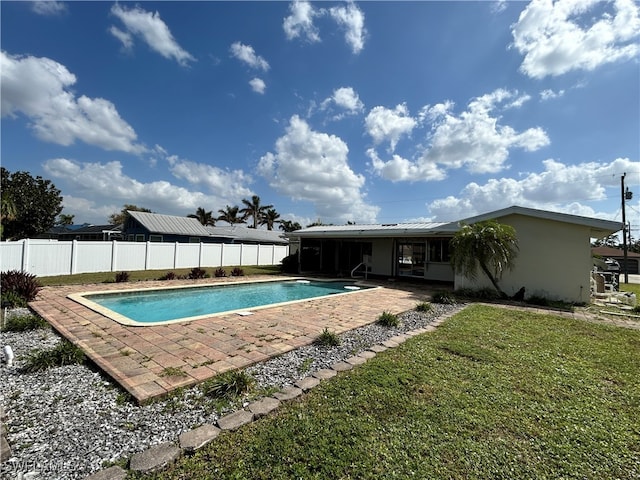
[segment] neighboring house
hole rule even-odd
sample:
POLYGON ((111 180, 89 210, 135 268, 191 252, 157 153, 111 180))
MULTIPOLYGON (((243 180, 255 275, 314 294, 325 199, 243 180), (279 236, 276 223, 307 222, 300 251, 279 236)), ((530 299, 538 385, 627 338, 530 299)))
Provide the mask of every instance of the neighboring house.
POLYGON ((85 241, 100 241, 121 240, 121 226, 111 225, 98 225, 85 224, 81 225, 74 225, 56 226, 52 228, 44 234, 38 236, 35 238, 42 238, 53 239, 61 241, 70 241, 74 240, 85 241))
POLYGON ((278 232, 237 226, 221 227, 204 226, 195 218, 166 215, 134 211, 128 211, 129 215, 123 230, 123 240, 128 241, 153 242, 216 243, 273 244, 287 245, 289 241, 278 232))
MULTIPOLYGON (((623 249, 603 246, 599 247, 594 247, 591 249, 592 255, 605 259, 610 258, 617 261, 620 266, 620 273, 624 273, 624 253, 623 249)), ((640 261, 640 254, 635 252, 627 251, 627 263, 628 267, 627 272, 629 274, 636 274, 640 273, 639 265, 640 261)))
POLYGON ((519 244, 519 252, 513 271, 504 273, 500 285, 507 294, 514 294, 524 285, 527 297, 534 295, 575 302, 589 301, 591 260, 590 239, 607 237, 621 229, 621 223, 616 222, 514 206, 504 209, 450 223, 427 223, 364 225, 318 226, 299 230, 288 234, 293 240, 300 239, 299 262, 300 271, 349 275, 358 264, 365 263, 368 274, 385 277, 400 277, 452 283, 455 289, 491 287, 490 282, 480 272, 475 280, 454 273, 450 261, 449 241, 463 223, 470 224, 485 220, 495 220, 515 227, 519 244))
POLYGON ((77 240, 82 241, 100 241, 121 240, 122 231, 121 226, 109 225, 83 225, 76 228, 67 227, 66 231, 62 232, 58 234, 58 240, 63 241, 77 240))

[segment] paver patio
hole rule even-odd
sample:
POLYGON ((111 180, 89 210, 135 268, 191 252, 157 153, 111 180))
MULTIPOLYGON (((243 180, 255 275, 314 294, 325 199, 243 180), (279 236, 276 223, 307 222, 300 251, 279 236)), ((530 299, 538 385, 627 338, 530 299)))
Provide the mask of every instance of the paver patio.
MULTIPOLYGON (((245 367, 311 343, 325 328, 340 333, 374 322, 383 311, 398 313, 414 308, 417 302, 426 300, 431 291, 429 286, 379 282, 379 288, 256 310, 249 317, 232 314, 218 315, 192 321, 154 326, 125 326, 68 298, 70 293, 164 287, 175 285, 197 285, 230 282, 234 279, 220 279, 157 281, 129 283, 78 285, 43 288, 36 299, 29 305, 61 334, 84 351, 88 357, 141 403, 163 396, 177 388, 190 386, 229 370, 245 367)), ((242 277, 242 281, 265 279, 260 277, 242 277)))

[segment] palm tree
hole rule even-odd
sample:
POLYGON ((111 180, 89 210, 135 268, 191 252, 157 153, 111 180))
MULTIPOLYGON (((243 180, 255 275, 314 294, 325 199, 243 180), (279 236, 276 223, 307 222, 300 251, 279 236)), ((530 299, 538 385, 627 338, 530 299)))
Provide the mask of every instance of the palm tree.
POLYGON ((207 212, 204 208, 198 207, 195 214, 188 215, 189 218, 194 218, 198 220, 203 226, 215 226, 215 219, 212 215, 212 211, 207 212))
POLYGON ((217 210, 220 215, 217 218, 218 221, 223 221, 228 223, 232 225, 236 224, 245 223, 245 219, 243 216, 239 216, 239 207, 237 206, 230 207, 228 204, 224 209, 217 210))
POLYGON ((510 270, 514 267, 514 263, 518 250, 518 244, 515 230, 512 226, 501 224, 494 220, 490 220, 462 226, 452 239, 450 245, 452 251, 451 262, 456 272, 465 274, 472 279, 476 279, 478 266, 489 279, 496 290, 504 297, 506 296, 497 283, 505 270, 510 270))
POLYGON ((301 229, 302 227, 299 222, 294 222, 290 220, 281 220, 280 222, 279 229, 285 232, 293 232, 293 231, 301 229))
POLYGON ((244 218, 252 217, 253 221, 252 228, 257 228, 262 219, 264 212, 269 209, 273 208, 273 205, 260 205, 260 197, 254 194, 250 200, 244 199, 242 201, 245 207, 239 211, 244 215, 244 218))
POLYGON ((280 219, 280 215, 274 208, 269 208, 264 212, 261 220, 259 225, 267 225, 267 230, 273 230, 274 224, 277 223, 281 223, 280 219))

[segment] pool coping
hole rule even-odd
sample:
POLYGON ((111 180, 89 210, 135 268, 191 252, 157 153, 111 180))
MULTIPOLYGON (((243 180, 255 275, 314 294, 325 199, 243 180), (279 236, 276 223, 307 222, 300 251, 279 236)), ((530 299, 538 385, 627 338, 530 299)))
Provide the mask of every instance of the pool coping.
MULTIPOLYGON (((66 295, 72 300, 94 311, 123 325, 135 327, 146 327, 179 323, 193 321, 217 316, 230 315, 251 315, 257 310, 296 303, 338 295, 358 294, 364 290, 349 290, 338 293, 333 293, 321 296, 255 306, 248 308, 235 309, 192 316, 153 322, 141 322, 121 314, 87 298, 90 295, 99 295, 154 291, 205 288, 222 288, 232 285, 245 285, 255 283, 284 282, 289 281, 294 282, 309 281, 308 277, 284 277, 280 278, 245 280, 230 283, 226 282, 203 283, 195 285, 182 285, 114 290, 104 291, 105 290, 77 292, 66 295)), ((365 282, 353 280, 354 285, 374 289, 379 288, 378 286, 365 282)), ((345 282, 344 278, 323 279, 312 279, 316 282, 345 282)))
MULTIPOLYGON (((219 279, 154 281, 123 284, 74 285, 43 288, 29 307, 44 318, 64 337, 83 350, 89 359, 124 389, 140 404, 164 397, 176 389, 195 385, 226 371, 240 369, 312 343, 325 328, 338 334, 375 322, 383 311, 398 313, 412 309, 418 302, 425 301, 433 291, 433 285, 401 285, 389 282, 369 282, 381 288, 361 290, 355 295, 335 295, 284 305, 264 308, 247 317, 229 313, 191 321, 142 328, 123 325, 69 298, 70 294, 91 290, 103 292, 144 287, 156 287, 181 285, 192 286, 208 282, 235 282, 239 280, 226 277, 219 279)), ((264 279, 264 276, 244 277, 242 281, 264 279)))

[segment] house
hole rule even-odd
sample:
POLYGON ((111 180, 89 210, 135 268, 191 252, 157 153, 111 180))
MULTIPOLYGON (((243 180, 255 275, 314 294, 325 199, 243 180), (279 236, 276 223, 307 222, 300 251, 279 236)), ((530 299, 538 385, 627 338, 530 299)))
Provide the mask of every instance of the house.
POLYGON ((492 287, 489 280, 479 274, 475 280, 455 273, 450 263, 449 241, 463 223, 470 224, 486 220, 494 220, 515 227, 519 245, 519 253, 513 270, 503 274, 500 284, 505 293, 513 295, 524 285, 527 297, 534 295, 573 302, 589 301, 591 260, 590 239, 607 237, 621 229, 621 224, 616 222, 534 209, 517 206, 507 208, 449 223, 420 223, 368 225, 316 226, 292 232, 289 236, 300 241, 299 268, 301 272, 319 272, 346 275, 366 269, 367 274, 381 277, 418 279, 452 284, 455 289, 492 287))
MULTIPOLYGON (((624 253, 623 249, 611 247, 602 246, 600 247, 593 247, 591 250, 593 256, 605 259, 609 258, 617 261, 620 266, 620 271, 621 273, 625 271, 624 266, 624 253)), ((627 274, 636 274, 640 273, 639 262, 640 264, 640 253, 629 251, 627 253, 627 274)))
POLYGON ((121 240, 121 226, 111 225, 101 225, 84 224, 80 225, 64 225, 54 226, 45 233, 37 236, 35 238, 49 239, 63 241, 71 241, 75 240, 82 241, 100 241, 121 240))
POLYGON ((123 229, 123 240, 129 241, 152 242, 221 243, 268 244, 288 245, 288 241, 280 232, 254 229, 241 226, 218 227, 204 226, 195 218, 159 214, 135 211, 128 211, 129 215, 123 229))

